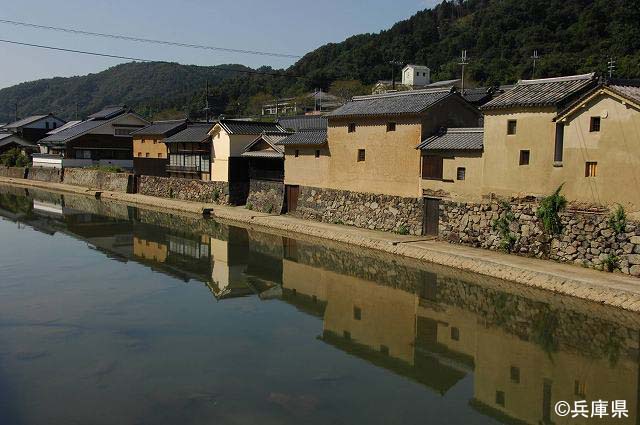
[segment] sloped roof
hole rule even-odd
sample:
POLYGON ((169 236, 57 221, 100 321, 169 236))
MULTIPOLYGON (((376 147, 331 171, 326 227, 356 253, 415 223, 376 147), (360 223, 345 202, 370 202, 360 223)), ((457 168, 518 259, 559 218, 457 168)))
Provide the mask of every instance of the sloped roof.
POLYGON ((242 155, 244 157, 259 157, 284 158, 284 148, 278 145, 278 142, 284 139, 292 133, 286 132, 265 132, 258 137, 248 145, 246 146, 242 155), (259 150, 254 148, 261 142, 265 142, 271 148, 266 150, 259 150))
POLYGON ((484 135, 483 128, 449 128, 444 133, 435 135, 424 140, 417 148, 425 151, 446 150, 483 150, 483 137, 484 135))
POLYGON ((14 143, 20 146, 27 147, 36 147, 36 145, 31 142, 21 138, 16 134, 10 132, 4 133, 0 133, 0 148, 14 143))
POLYGON ((328 124, 327 123, 327 118, 323 116, 319 115, 310 115, 306 116, 300 116, 284 117, 279 119, 278 123, 282 128, 295 131, 315 129, 326 129, 328 124))
POLYGON ((465 89, 462 95, 468 102, 474 103, 479 102, 492 95, 492 89, 489 87, 480 87, 478 88, 465 89))
POLYGON ((560 112, 556 118, 556 120, 562 120, 573 114, 577 111, 581 110, 581 105, 583 105, 591 99, 606 91, 624 98, 637 105, 640 105, 640 80, 628 80, 615 79, 602 82, 566 106, 565 109, 560 112))
POLYGON ((438 88, 389 93, 377 95, 357 96, 342 106, 328 114, 329 117, 369 116, 384 115, 414 114, 423 112, 443 99, 454 94, 454 87, 442 89, 438 88))
POLYGON ((319 146, 324 145, 327 141, 327 130, 325 129, 323 130, 302 130, 298 132, 294 133, 287 137, 279 141, 278 144, 285 146, 292 146, 296 145, 303 146, 319 146))
POLYGON ((13 129, 18 128, 34 123, 50 116, 52 114, 47 114, 43 115, 36 115, 30 116, 14 122, 12 123, 7 124, 3 127, 1 128, 9 129, 13 129))
POLYGON ((253 134, 258 135, 266 131, 283 131, 285 130, 276 123, 244 120, 222 119, 217 122, 228 134, 238 134, 249 135, 253 134))
POLYGON ((51 135, 56 134, 60 132, 76 125, 82 122, 83 121, 78 120, 74 120, 68 122, 61 126, 48 132, 47 135, 51 135))
POLYGON ((559 107, 570 101, 571 99, 597 84, 594 73, 589 74, 532 80, 521 80, 511 89, 481 107, 482 110, 486 110, 516 107, 539 107, 554 106, 559 107))
POLYGON ((625 81, 613 81, 608 87, 612 90, 620 95, 636 102, 640 103, 640 80, 629 80, 625 81))
POLYGON ((77 137, 106 123, 103 121, 95 121, 91 120, 89 121, 83 121, 56 133, 49 135, 38 142, 47 145, 61 144, 69 140, 77 137))
POLYGON ((132 132, 132 135, 166 136, 170 136, 182 130, 187 127, 187 119, 183 119, 179 120, 156 121, 148 126, 136 131, 132 132))
POLYGON ((115 117, 116 116, 120 115, 129 111, 129 108, 125 105, 113 105, 104 107, 102 110, 88 116, 87 119, 89 120, 93 119, 94 120, 107 120, 115 117))
POLYGON ((188 124, 185 129, 165 139, 165 144, 176 143, 201 143, 209 140, 209 132, 214 124, 208 123, 196 123, 194 124, 188 124))

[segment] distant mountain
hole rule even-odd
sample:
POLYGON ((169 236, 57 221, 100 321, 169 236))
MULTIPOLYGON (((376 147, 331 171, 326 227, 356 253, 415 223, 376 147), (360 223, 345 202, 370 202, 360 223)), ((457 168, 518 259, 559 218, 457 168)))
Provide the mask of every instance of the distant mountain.
MULTIPOLYGON (((22 84, 0 90, 0 122, 13 120, 14 102, 18 99, 20 115, 53 111, 68 119, 75 117, 76 103, 81 117, 108 104, 125 103, 134 107, 144 115, 158 117, 183 116, 186 108, 195 116, 202 113, 206 80, 211 83, 213 112, 234 115, 255 112, 258 101, 273 96, 296 96, 315 88, 328 89, 333 80, 356 79, 368 85, 391 76, 390 60, 429 65, 436 80, 459 77, 458 57, 464 48, 469 55, 468 78, 477 84, 510 83, 522 78, 530 78, 533 72, 531 56, 536 49, 542 58, 537 62, 536 77, 553 76, 595 71, 605 73, 609 57, 615 57, 617 64, 615 75, 619 77, 640 77, 640 7, 637 0, 456 0, 444 2, 430 10, 425 10, 381 33, 356 35, 340 43, 327 44, 307 54, 285 72, 288 78, 231 72, 214 67, 188 66, 171 63, 132 63, 120 65, 99 73, 79 77, 46 79, 22 84)), ((225 69, 251 70, 241 65, 225 65, 225 69)))

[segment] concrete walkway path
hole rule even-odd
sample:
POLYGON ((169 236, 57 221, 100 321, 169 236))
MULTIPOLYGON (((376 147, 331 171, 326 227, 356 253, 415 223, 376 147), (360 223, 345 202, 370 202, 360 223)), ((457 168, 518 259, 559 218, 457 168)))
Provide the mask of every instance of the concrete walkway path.
POLYGON ((612 274, 561 263, 506 254, 498 252, 451 244, 424 237, 408 236, 299 219, 284 215, 272 215, 248 210, 243 207, 234 207, 153 197, 143 195, 101 191, 61 184, 0 177, 0 183, 99 197, 104 200, 123 202, 133 205, 183 214, 209 214, 214 218, 233 223, 244 223, 267 230, 274 229, 293 238, 298 234, 349 244, 434 263, 551 291, 640 313, 640 279, 620 274, 612 274))

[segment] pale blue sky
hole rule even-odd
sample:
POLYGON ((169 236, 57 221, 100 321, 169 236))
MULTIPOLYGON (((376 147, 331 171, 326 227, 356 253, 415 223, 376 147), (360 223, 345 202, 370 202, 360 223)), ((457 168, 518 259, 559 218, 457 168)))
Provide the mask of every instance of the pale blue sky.
MULTIPOLYGON (((95 0, 91 1, 73 0, 24 0, 20 1, 3 1, 0 10, 0 19, 30 22, 35 24, 74 28, 95 32, 123 34, 140 37, 252 50, 269 51, 301 55, 328 42, 338 42, 352 35, 367 32, 377 32, 438 2, 438 0, 297 0, 258 1, 254 0, 95 0)), ((170 47, 84 36, 14 26, 0 23, 0 39, 122 55, 147 59, 173 61, 186 64, 211 65, 226 63, 240 63, 255 67, 265 64, 280 68, 290 66, 296 59, 278 58, 170 47)), ((0 69, 0 88, 26 81, 57 76, 70 76, 98 72, 123 61, 118 59, 101 58, 4 44, 0 42, 0 55, 3 59, 0 69)))

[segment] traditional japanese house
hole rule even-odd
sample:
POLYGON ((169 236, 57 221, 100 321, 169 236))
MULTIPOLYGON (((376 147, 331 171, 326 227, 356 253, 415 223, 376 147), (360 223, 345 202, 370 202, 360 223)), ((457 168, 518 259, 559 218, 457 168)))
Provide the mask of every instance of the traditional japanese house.
POLYGON ((182 119, 183 120, 161 121, 157 121, 146 127, 132 133, 133 138, 134 168, 135 175, 147 175, 164 177, 168 175, 167 167, 169 163, 168 149, 165 143, 165 139, 187 128, 188 120, 182 119))
POLYGON ((246 147, 241 157, 248 159, 249 169, 249 176, 251 180, 265 180, 270 181, 283 182, 284 178, 284 147, 277 144, 292 133, 284 132, 270 131, 264 132, 246 147))
POLYGON ((61 167, 81 167, 98 165, 103 166, 115 166, 128 169, 133 169, 133 145, 131 133, 150 124, 148 121, 138 115, 130 107, 123 106, 109 106, 98 112, 91 115, 85 120, 68 127, 60 131, 55 131, 38 142, 42 155, 34 155, 34 165, 61 167))
POLYGON ((0 132, 8 132, 16 134, 23 140, 25 140, 34 144, 41 139, 46 136, 47 132, 58 128, 64 125, 67 122, 50 113, 49 114, 39 115, 33 115, 5 125, 0 127, 0 132))
POLYGON ((0 155, 12 149, 17 149, 21 151, 24 155, 29 156, 34 153, 38 151, 38 146, 34 143, 24 139, 19 135, 15 133, 9 132, 4 132, 0 130, 0 155))
POLYGON ((186 128, 165 139, 164 144, 168 147, 169 161, 167 168, 168 174, 172 177, 203 180, 207 181, 211 180, 211 137, 209 133, 213 124, 207 123, 187 123, 186 128))

